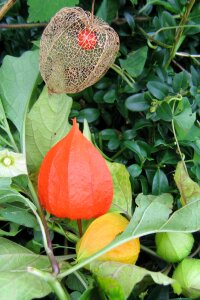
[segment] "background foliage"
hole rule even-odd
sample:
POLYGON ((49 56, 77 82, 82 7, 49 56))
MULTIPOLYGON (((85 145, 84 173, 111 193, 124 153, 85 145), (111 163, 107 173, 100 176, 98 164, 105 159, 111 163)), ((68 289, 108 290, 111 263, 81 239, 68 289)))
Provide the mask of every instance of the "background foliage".
MULTIPOLYGON (((138 275, 131 280, 131 275, 122 269, 118 279, 106 278, 107 271, 116 271, 119 266, 115 263, 96 271, 99 267, 97 262, 92 262, 91 271, 95 273, 96 282, 88 272, 72 269, 63 283, 68 290, 72 299, 107 299, 113 299, 117 290, 118 299, 172 299, 176 298, 170 286, 171 278, 163 275, 160 271, 167 269, 168 265, 151 252, 155 247, 153 233, 168 229, 191 232, 200 229, 199 220, 200 142, 200 82, 199 59, 200 5, 198 1, 174 0, 161 1, 111 0, 96 1, 95 13, 109 23, 118 32, 121 44, 116 63, 99 82, 80 93, 59 98, 53 105, 50 101, 38 70, 38 43, 45 24, 41 27, 38 22, 47 22, 61 7, 78 5, 90 11, 91 1, 79 0, 40 1, 34 0, 18 0, 0 23, 0 61, 2 65, 0 72, 0 95, 2 103, 0 107, 1 135, 0 144, 1 148, 8 147, 17 152, 25 152, 25 126, 27 159, 33 183, 42 158, 48 149, 71 129, 67 118, 76 117, 81 126, 86 118, 89 125, 93 141, 110 160, 124 165, 115 164, 110 167, 115 177, 115 203, 121 207, 121 211, 127 210, 131 215, 131 187, 133 200, 132 211, 138 206, 128 229, 117 243, 139 235, 144 247, 136 268, 128 272, 138 275), (122 291, 120 284, 125 273, 130 280, 128 289, 124 280, 122 291), (183 164, 179 164, 174 178, 174 174, 179 160, 184 160, 188 171, 186 172, 183 164), (135 220, 139 220, 146 215, 139 227, 134 224, 135 220), (113 283, 113 291, 107 288, 113 283), (168 219, 173 209, 175 213, 168 219), (179 208, 188 202, 179 212, 179 208)), ((42 238, 39 227, 33 214, 35 210, 25 199, 29 194, 27 177, 22 175, 12 179, 0 177, 0 203, 2 207, 0 214, 1 230, 0 258, 7 267, 6 260, 15 253, 23 253, 22 263, 11 260, 7 269, 0 269, 0 287, 4 284, 6 276, 12 281, 10 270, 15 270, 29 264, 24 257, 34 260, 39 253, 44 254, 42 238), (15 190, 10 193, 10 186, 15 190), (10 242, 4 237, 10 237, 10 242)), ((74 235, 78 232, 74 222, 60 222, 47 216, 56 255, 62 255, 61 260, 67 259, 67 255, 73 255, 73 251, 66 252, 65 246, 74 247, 74 235)), ((23 271, 21 280, 25 282, 16 299, 30 299, 49 295, 50 289, 46 283, 40 285, 37 277, 30 279, 30 275, 23 271), (31 281, 33 294, 29 289, 31 281)), ((38 261, 31 266, 47 271, 49 267, 46 257, 40 256, 38 261)), ((5 286, 0 299, 8 299, 15 289, 5 286)), ((195 236, 195 249, 199 243, 199 232, 195 236)), ((44 299, 56 299, 53 293, 44 299)), ((67 263, 63 263, 63 270, 67 269, 67 263)), ((0 6, 6 2, 1 0, 0 6)), ((199 257, 198 250, 195 257, 199 257)))

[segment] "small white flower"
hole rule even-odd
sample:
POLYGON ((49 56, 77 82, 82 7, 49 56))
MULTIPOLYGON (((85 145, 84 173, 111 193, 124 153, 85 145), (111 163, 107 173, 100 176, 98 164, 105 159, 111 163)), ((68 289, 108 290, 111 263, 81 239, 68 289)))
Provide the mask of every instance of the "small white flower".
POLYGON ((23 174, 27 174, 26 160, 24 155, 20 153, 16 153, 5 149, 0 151, 0 177, 14 177, 23 174))

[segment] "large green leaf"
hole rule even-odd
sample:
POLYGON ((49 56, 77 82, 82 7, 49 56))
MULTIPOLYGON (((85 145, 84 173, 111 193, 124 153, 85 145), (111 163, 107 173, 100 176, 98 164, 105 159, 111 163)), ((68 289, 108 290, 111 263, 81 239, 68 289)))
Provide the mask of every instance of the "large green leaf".
POLYGON ((25 113, 30 99, 33 91, 36 86, 39 74, 38 63, 38 50, 34 51, 28 51, 24 53, 21 57, 6 56, 3 62, 2 66, 0 70, 0 94, 7 117, 14 123, 21 135, 22 135, 23 122, 25 113))
POLYGON ((106 161, 107 164, 110 172, 111 173, 114 187, 114 195, 111 208, 110 207, 110 211, 113 211, 126 214, 131 215, 132 198, 131 185, 129 178, 129 174, 125 166, 121 164, 117 163, 113 163, 106 161))
POLYGON ((79 4, 79 0, 42 0, 44 1, 36 0, 28 0, 29 10, 29 14, 28 21, 31 22, 42 22, 49 21, 61 8, 66 7, 72 7, 78 4, 79 4))
POLYGON ((139 76, 142 72, 147 58, 148 48, 147 46, 140 48, 136 51, 130 53, 125 60, 120 59, 120 63, 121 67, 134 77, 135 77, 139 76))
MULTIPOLYGON (((109 261, 111 262, 103 262, 95 261, 90 264, 89 268, 97 277, 98 282, 103 289, 105 289, 105 282, 111 280, 112 280, 112 285, 111 283, 108 290, 110 294, 112 290, 123 291, 124 297, 115 299, 127 299, 127 298, 136 284, 140 282, 145 276, 150 276, 153 281, 158 284, 167 285, 172 284, 173 280, 160 272, 152 272, 140 267, 135 265, 125 264, 109 261), (99 275, 102 280, 98 280, 99 275)), ((112 299, 114 298, 109 298, 112 299)))
POLYGON ((57 142, 66 135, 70 128, 68 121, 68 117, 71 109, 72 103, 72 99, 65 94, 59 95, 54 94, 49 96, 46 86, 42 92, 39 98, 32 108, 27 117, 26 126, 26 145, 27 161, 29 169, 32 172, 37 171, 41 163, 43 158, 49 149, 57 142))
POLYGON ((188 202, 189 202, 193 199, 194 199, 198 197, 200 198, 200 186, 190 178, 184 166, 182 161, 177 164, 177 166, 176 171, 174 177, 174 179, 179 190, 181 196, 180 200, 182 204, 183 205, 184 205, 188 202))
POLYGON ((140 194, 135 200, 137 207, 133 216, 127 228, 122 235, 122 239, 123 238, 134 236, 140 236, 148 232, 153 231, 157 231, 167 220, 170 214, 172 209, 173 199, 170 194, 163 194, 159 196, 147 195, 140 194))
POLYGON ((35 298, 39 298, 43 297, 47 295, 51 292, 50 286, 45 282, 35 276, 28 273, 26 268, 29 266, 37 268, 44 270, 49 268, 49 263, 48 258, 40 255, 37 255, 25 248, 19 245, 4 238, 0 238, 0 280, 1 300, 13 299, 16 300, 27 300, 35 298))

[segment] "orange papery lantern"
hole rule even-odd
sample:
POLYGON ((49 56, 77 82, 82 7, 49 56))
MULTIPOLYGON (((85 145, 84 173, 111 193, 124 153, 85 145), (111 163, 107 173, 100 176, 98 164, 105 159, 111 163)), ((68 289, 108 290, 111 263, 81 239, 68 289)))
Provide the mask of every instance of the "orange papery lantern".
POLYGON ((111 204, 113 196, 113 189, 112 178, 104 159, 97 149, 83 135, 80 131, 74 118, 72 128, 67 135, 49 150, 44 159, 41 165, 38 178, 38 193, 41 204, 48 212, 57 217, 73 219, 88 219, 97 217, 107 212, 111 204))
POLYGON ((119 38, 114 29, 109 26, 106 22, 90 13, 85 11, 81 8, 77 7, 63 8, 53 17, 45 29, 42 35, 40 45, 40 68, 41 74, 48 88, 49 92, 56 93, 77 93, 92 85, 100 79, 107 71, 113 63, 119 50, 119 38))

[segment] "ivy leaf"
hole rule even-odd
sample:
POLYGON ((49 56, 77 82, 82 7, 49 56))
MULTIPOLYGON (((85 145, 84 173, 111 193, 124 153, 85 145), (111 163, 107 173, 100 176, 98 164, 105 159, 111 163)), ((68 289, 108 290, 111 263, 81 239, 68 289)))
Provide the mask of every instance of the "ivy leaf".
POLYGON ((65 94, 59 95, 54 94, 49 96, 46 86, 41 93, 39 98, 32 108, 27 117, 26 126, 26 140, 27 162, 30 171, 36 173, 45 155, 50 148, 62 138, 67 134, 71 127, 68 122, 68 118, 71 108, 72 103, 72 99, 65 94))
POLYGON ((34 298, 41 298, 49 294, 51 291, 49 284, 35 276, 28 273, 26 268, 29 266, 34 267, 40 269, 47 269, 49 266, 49 262, 47 257, 35 254, 27 249, 13 242, 1 237, 0 240, 0 280, 1 300, 13 299, 13 295, 15 300, 30 300, 34 298))
POLYGON ((180 202, 181 200, 182 205, 184 205, 189 202, 198 197, 200 198, 200 186, 190 178, 184 167, 182 161, 177 164, 177 165, 175 174, 174 179, 181 195, 180 202))
MULTIPOLYGON (((94 261, 89 266, 90 270, 97 276, 97 281, 109 297, 112 293, 120 292, 121 297, 117 298, 116 299, 122 299, 127 299, 135 285, 141 281, 146 276, 150 276, 153 281, 158 284, 166 285, 173 284, 174 280, 165 275, 160 272, 152 272, 140 267, 135 265, 125 264, 109 261, 111 262, 104 262, 94 261)), ((108 299, 115 299, 111 297, 108 299)))
POLYGON ((0 70, 0 93, 4 109, 7 116, 14 124, 17 128, 21 135, 22 135, 23 122, 25 113, 30 99, 33 91, 36 86, 39 74, 38 63, 38 50, 34 51, 28 51, 24 53, 21 57, 6 56, 3 62, 2 66, 0 70))
POLYGON ((131 185, 129 178, 129 174, 125 166, 119 163, 111 163, 107 161, 106 162, 107 164, 109 169, 112 176, 114 188, 114 195, 111 208, 110 207, 110 211, 114 212, 124 213, 130 215, 131 215, 132 198, 131 185))
POLYGON ((78 4, 79 4, 79 0, 56 0, 58 1, 52 0, 42 0, 44 1, 36 0, 28 0, 29 11, 28 9, 29 14, 28 21, 31 22, 48 22, 61 8, 66 7, 72 7, 78 4))

